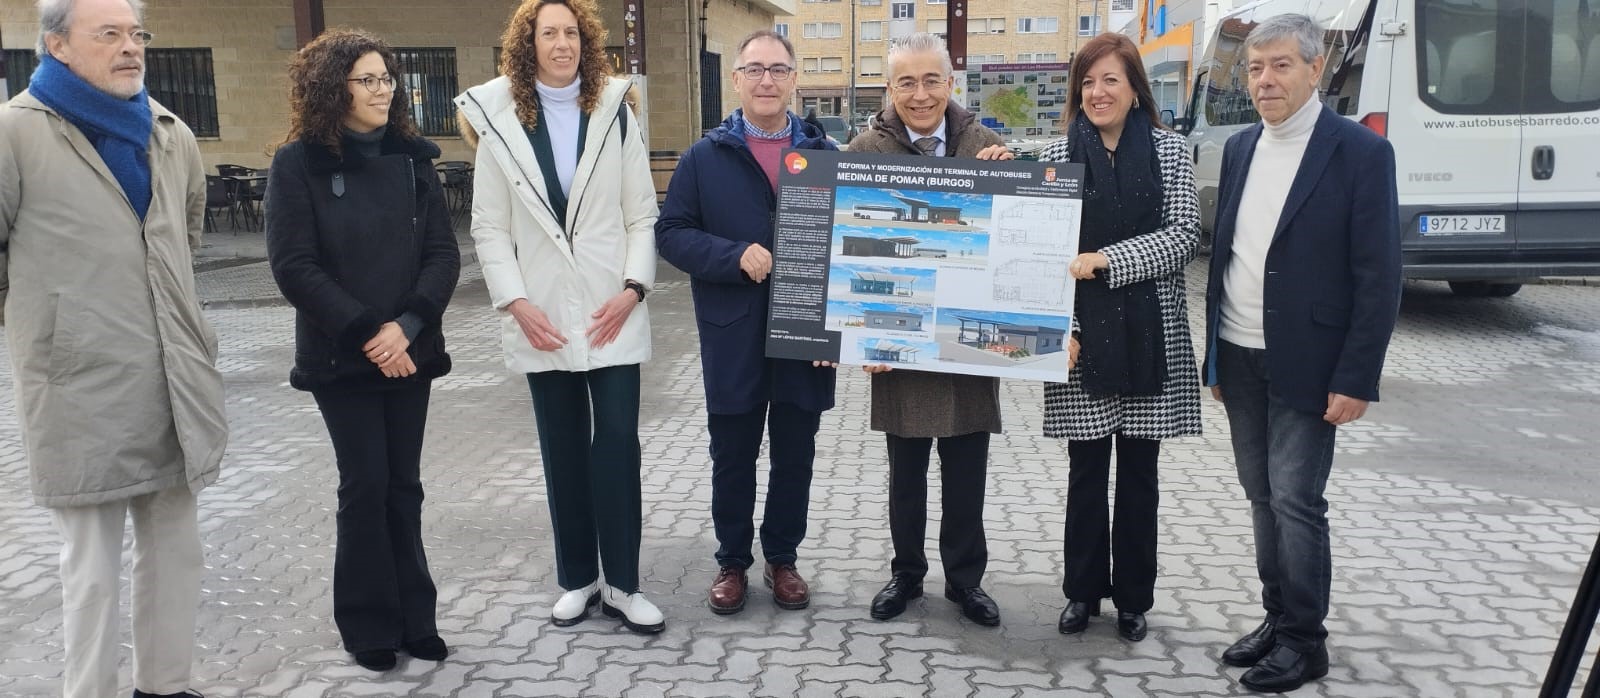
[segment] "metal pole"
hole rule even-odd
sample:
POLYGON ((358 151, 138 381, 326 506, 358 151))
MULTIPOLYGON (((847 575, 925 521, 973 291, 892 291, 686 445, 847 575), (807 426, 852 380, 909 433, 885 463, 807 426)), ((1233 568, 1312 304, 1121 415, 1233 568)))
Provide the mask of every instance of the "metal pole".
MULTIPOLYGON (((1574 602, 1555 651, 1540 694, 1540 698, 1563 698, 1567 696, 1584 655, 1587 641, 1600 614, 1600 537, 1597 542, 1575 597, 1574 602)), ((1591 675, 1588 682, 1591 687, 1597 686, 1596 676, 1591 675)), ((1585 692, 1585 696, 1593 696, 1593 692, 1585 692)))
MULTIPOLYGON (((6 60, 4 51, 0 49, 0 104, 9 100, 10 94, 7 79, 8 74, 6 60)), ((0 41, 0 47, 3 47, 3 41, 0 41)))
POLYGON ((850 66, 847 85, 847 105, 841 110, 841 114, 846 120, 846 131, 855 123, 856 100, 856 85, 858 72, 857 59, 858 26, 856 12, 856 0, 850 0, 850 66))

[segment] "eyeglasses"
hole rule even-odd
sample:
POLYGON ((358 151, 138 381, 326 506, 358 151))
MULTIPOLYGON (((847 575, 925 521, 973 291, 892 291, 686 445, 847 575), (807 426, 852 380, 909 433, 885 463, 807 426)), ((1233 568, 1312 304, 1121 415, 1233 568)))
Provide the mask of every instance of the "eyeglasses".
POLYGON ((128 32, 113 28, 110 28, 95 32, 80 31, 72 33, 86 34, 98 43, 110 45, 120 45, 126 40, 131 39, 134 44, 141 47, 147 46, 154 41, 154 35, 150 32, 142 30, 135 30, 128 32))
POLYGON ((928 94, 936 94, 948 88, 949 84, 947 78, 927 77, 919 81, 912 78, 905 78, 898 80, 891 85, 895 91, 903 93, 914 93, 920 85, 928 94))
POLYGON ((743 66, 736 67, 735 71, 740 73, 745 77, 754 81, 760 81, 764 74, 770 73, 775 81, 785 81, 794 74, 794 67, 782 64, 770 66, 765 66, 758 64, 751 64, 743 66))
POLYGON ((359 83, 370 92, 375 94, 381 92, 380 87, 386 87, 392 92, 396 86, 396 79, 391 75, 387 75, 380 77, 368 75, 363 77, 347 79, 347 82, 359 83))

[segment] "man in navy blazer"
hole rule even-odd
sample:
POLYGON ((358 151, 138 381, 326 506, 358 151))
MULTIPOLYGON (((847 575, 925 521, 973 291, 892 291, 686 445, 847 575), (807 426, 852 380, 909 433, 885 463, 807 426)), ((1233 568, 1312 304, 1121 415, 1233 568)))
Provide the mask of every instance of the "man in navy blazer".
POLYGON ((733 81, 743 106, 684 154, 672 178, 656 229, 658 254, 689 275, 699 333, 713 465, 712 515, 719 548, 715 555, 720 569, 709 590, 707 604, 714 613, 729 614, 743 610, 747 588, 746 570, 755 563, 752 548, 757 459, 765 426, 770 438, 771 471, 761 534, 765 581, 780 609, 806 608, 810 590, 796 568, 797 549, 805 534, 816 437, 821 413, 834 405, 835 369, 808 362, 765 358, 765 348, 778 169, 782 148, 834 149, 823 132, 787 111, 798 69, 792 45, 782 36, 766 29, 752 34, 740 43, 733 81))
POLYGON ((1385 139, 1323 106, 1316 96, 1323 68, 1323 32, 1309 16, 1282 14, 1260 23, 1246 39, 1250 95, 1264 122, 1232 137, 1225 147, 1207 297, 1206 381, 1227 412, 1240 481, 1251 505, 1266 621, 1223 653, 1224 663, 1250 667, 1240 681, 1255 691, 1289 691, 1328 672, 1325 628, 1332 565, 1324 488, 1331 469, 1337 426, 1359 419, 1378 396, 1379 378, 1398 311, 1401 284, 1398 210, 1393 149, 1385 139))

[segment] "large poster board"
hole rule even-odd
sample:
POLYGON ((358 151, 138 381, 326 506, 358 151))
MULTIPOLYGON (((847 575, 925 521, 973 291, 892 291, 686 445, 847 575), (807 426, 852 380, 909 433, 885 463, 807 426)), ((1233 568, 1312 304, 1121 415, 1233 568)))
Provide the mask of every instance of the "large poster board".
POLYGON ((1078 250, 1082 165, 786 150, 780 174, 767 346, 769 356, 1021 379, 1065 381, 1074 287, 1066 266, 1078 250))

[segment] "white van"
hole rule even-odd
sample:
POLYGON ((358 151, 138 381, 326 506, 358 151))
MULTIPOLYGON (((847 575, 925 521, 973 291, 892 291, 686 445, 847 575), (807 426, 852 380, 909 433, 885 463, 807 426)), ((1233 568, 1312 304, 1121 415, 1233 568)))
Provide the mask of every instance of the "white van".
POLYGON ((1197 74, 1186 125, 1195 160, 1205 230, 1214 222, 1221 155, 1227 138, 1259 120, 1248 96, 1244 38, 1257 22, 1276 14, 1307 13, 1327 29, 1323 100, 1332 109, 1386 136, 1395 146, 1406 278, 1446 280, 1458 295, 1510 296, 1524 279, 1561 275, 1600 275, 1600 0, 1261 0, 1224 15, 1214 26, 1197 74))

